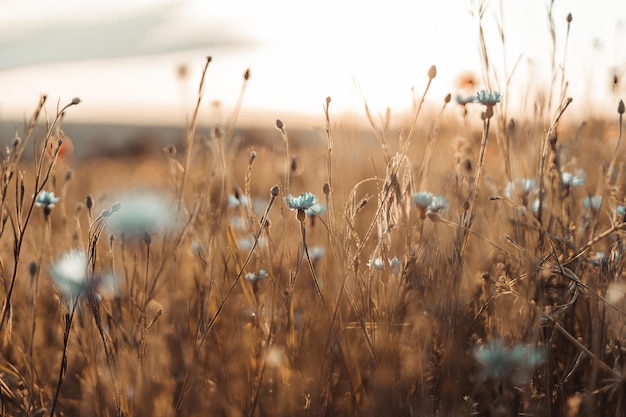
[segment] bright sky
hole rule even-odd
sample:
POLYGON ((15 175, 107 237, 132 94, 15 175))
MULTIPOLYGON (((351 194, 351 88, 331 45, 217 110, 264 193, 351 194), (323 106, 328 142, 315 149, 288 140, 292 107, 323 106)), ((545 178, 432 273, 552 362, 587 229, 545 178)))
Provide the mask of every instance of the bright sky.
MULTIPOLYGON (((180 0, 114 0, 85 2, 81 0, 0 0, 0 119, 20 118, 31 113, 41 93, 49 94, 51 112, 59 98, 62 104, 79 95, 84 102, 72 111, 72 119, 85 121, 181 123, 192 106, 205 55, 213 56, 207 77, 205 98, 207 113, 211 102, 223 102, 223 113, 212 110, 212 117, 226 117, 238 96, 245 69, 252 69, 244 100, 241 118, 250 118, 259 109, 273 115, 269 122, 287 111, 321 114, 325 96, 333 97, 332 109, 362 114, 363 102, 357 82, 372 108, 402 111, 412 104, 412 86, 420 94, 425 85, 427 69, 434 63, 439 71, 428 98, 439 103, 447 92, 455 93, 455 77, 469 69, 480 76, 476 11, 478 0, 431 0, 343 1, 321 0, 313 2, 236 0, 232 1, 180 0), (176 67, 187 64, 190 73, 186 85, 176 77, 176 67)), ((609 89, 613 71, 626 78, 626 8, 621 0, 556 0, 553 11, 557 27, 557 60, 562 61, 568 11, 573 17, 565 68, 570 84, 570 94, 581 111, 606 106, 614 110, 618 102, 609 89)), ((520 94, 520 101, 524 91, 546 85, 550 74, 550 38, 547 21, 548 0, 490 1, 484 19, 492 59, 501 78, 505 78, 500 39, 495 25, 502 20, 506 36, 506 55, 509 71, 519 59, 510 94, 520 94)), ((623 79, 619 93, 626 97, 623 79)))

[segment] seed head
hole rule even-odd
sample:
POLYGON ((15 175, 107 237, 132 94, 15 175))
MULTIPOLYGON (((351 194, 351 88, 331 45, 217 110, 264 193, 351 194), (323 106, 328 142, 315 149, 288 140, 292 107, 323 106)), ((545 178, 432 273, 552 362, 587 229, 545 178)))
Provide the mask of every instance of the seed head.
POLYGON ((276 122, 276 128, 281 131, 284 131, 284 123, 279 119, 277 119, 276 122))
POLYGON ((280 191, 280 187, 278 185, 274 185, 271 189, 271 196, 275 198, 276 197, 279 195, 280 191))
POLYGON ((433 79, 435 78, 437 74, 437 70, 435 65, 433 65, 429 68, 428 73, 428 75, 429 79, 433 79))
POLYGON ((623 115, 625 111, 625 107, 623 99, 622 101, 621 99, 618 105, 618 113, 621 115, 623 115))

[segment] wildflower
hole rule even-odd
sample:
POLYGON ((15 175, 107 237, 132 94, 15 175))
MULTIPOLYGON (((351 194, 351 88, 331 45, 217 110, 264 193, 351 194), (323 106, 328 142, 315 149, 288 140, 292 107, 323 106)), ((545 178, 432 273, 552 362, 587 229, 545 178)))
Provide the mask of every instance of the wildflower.
POLYGON ((616 214, 619 216, 617 217, 623 218, 626 214, 626 206, 618 205, 616 208, 616 214))
POLYGON ((326 208, 325 205, 315 202, 310 208, 305 210, 305 213, 307 217, 311 217, 315 215, 318 216, 322 216, 326 212, 326 208))
POLYGON ((493 106, 497 104, 501 101, 501 94, 495 91, 491 92, 491 91, 482 90, 476 94, 476 99, 478 102, 487 106, 493 106))
POLYGON ((284 198, 285 202, 291 210, 307 210, 312 208, 315 203, 316 198, 312 193, 306 192, 297 197, 295 197, 291 194, 284 198))
POLYGON ((431 220, 435 221, 439 219, 439 213, 447 208, 448 204, 447 200, 442 196, 435 196, 431 193, 427 192, 418 192, 413 195, 413 203, 420 209, 422 218, 424 218, 428 216, 431 220))
POLYGON ((413 203, 418 207, 425 210, 432 202, 433 200, 433 194, 428 192, 418 192, 413 195, 413 203))
POLYGON ((472 95, 473 96, 466 97, 460 96, 462 95, 458 95, 455 97, 455 101, 460 105, 464 106, 468 104, 472 103, 476 101, 476 97, 472 95))
POLYGON ((493 115, 493 107, 501 101, 501 95, 497 92, 489 92, 485 90, 482 90, 476 94, 476 100, 480 103, 486 106, 486 110, 482 114, 481 116, 483 120, 489 120, 493 115))
POLYGON ((75 250, 71 250, 63 255, 50 269, 50 275, 55 283, 69 300, 71 306, 75 303, 80 293, 86 289, 88 284, 87 279, 87 254, 83 251, 75 250))
POLYGON ((446 209, 448 205, 448 203, 446 199, 442 196, 435 196, 432 201, 427 207, 427 213, 430 212, 438 213, 446 209))
POLYGON ((489 345, 478 348, 474 350, 474 356, 483 366, 482 375, 484 378, 505 379, 512 379, 518 382, 522 382, 527 372, 540 363, 543 359, 543 355, 541 351, 528 347, 522 345, 518 345, 511 348, 507 347, 499 340, 496 340, 489 345))
POLYGON ((585 178, 584 180, 584 174, 580 173, 577 175, 567 172, 563 172, 561 175, 562 182, 565 187, 579 187, 583 185, 584 185, 585 178))
POLYGON ((248 204, 248 200, 247 196, 243 195, 238 196, 234 195, 229 195, 228 198, 228 203, 229 207, 233 208, 244 207, 248 204))
MULTIPOLYGON (((527 206, 529 202, 529 198, 531 195, 535 195, 539 192, 539 188, 537 184, 536 180, 528 178, 521 178, 508 183, 504 191, 505 196, 509 198, 519 198, 524 206, 527 206)), ((536 207, 538 210, 538 201, 536 207)), ((535 203, 534 201, 533 206, 534 208, 535 203)))
POLYGON ((268 273, 264 269, 260 269, 258 273, 250 272, 246 274, 244 278, 248 281, 252 283, 256 283, 260 281, 262 281, 268 277, 268 273))
POLYGON ((583 199, 583 206, 587 209, 589 210, 596 211, 600 208, 602 201, 602 196, 588 196, 584 198, 583 199))
MULTIPOLYGON (((367 262, 367 266, 376 270, 382 271, 385 265, 385 261, 382 258, 378 257, 372 259, 367 262)), ((400 260, 396 257, 390 258, 392 259, 387 259, 387 263, 394 274, 396 273, 399 265, 400 265, 400 260)))
POLYGON ((314 246, 309 249, 309 255, 311 259, 312 262, 317 261, 323 259, 325 255, 325 251, 324 247, 320 246, 314 246))
POLYGON ((304 222, 306 215, 305 211, 310 209, 314 206, 316 199, 312 193, 306 192, 297 197, 295 197, 291 194, 284 198, 285 202, 291 210, 297 210, 297 218, 299 222, 304 222))
POLYGON ((54 192, 41 191, 36 197, 35 202, 36 207, 42 207, 50 209, 54 207, 60 200, 60 197, 55 197, 54 192))
POLYGON ((384 262, 382 258, 378 257, 368 261, 367 264, 367 266, 376 270, 383 270, 384 266, 384 262))
POLYGON ((245 218, 240 216, 229 217, 229 223, 233 230, 238 231, 244 231, 248 229, 247 223, 245 218))
POLYGON ((112 231, 123 234, 127 236, 139 234, 143 236, 144 232, 153 234, 160 231, 176 227, 175 213, 168 200, 156 194, 147 193, 141 194, 142 193, 121 199, 120 210, 109 218, 108 225, 112 231))

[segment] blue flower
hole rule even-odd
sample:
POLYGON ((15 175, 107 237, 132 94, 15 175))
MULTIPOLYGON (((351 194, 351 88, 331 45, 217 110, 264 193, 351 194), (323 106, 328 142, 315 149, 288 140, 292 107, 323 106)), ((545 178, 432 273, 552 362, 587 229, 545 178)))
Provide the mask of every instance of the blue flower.
POLYGON ((108 226, 111 231, 129 236, 136 234, 141 234, 145 232, 153 233, 177 227, 176 214, 171 202, 165 198, 157 194, 149 193, 139 193, 121 199, 121 205, 117 212, 112 214, 108 222, 108 226))
POLYGON ((432 193, 426 192, 417 192, 412 196, 413 202, 416 206, 424 210, 428 208, 432 202, 434 197, 432 193))
MULTIPOLYGON (((376 270, 383 271, 385 264, 383 258, 378 257, 372 259, 367 262, 367 266, 376 270)), ((397 257, 395 257, 386 260, 391 270, 394 274, 398 271, 398 267, 401 262, 397 257)))
POLYGON ((448 203, 444 196, 436 196, 428 192, 417 192, 412 196, 413 204, 417 206, 420 209, 422 218, 426 218, 428 216, 432 221, 436 221, 441 218, 437 215, 448 207, 448 203))
POLYGON ((446 199, 442 196, 435 196, 427 208, 427 213, 438 213, 446 209, 448 205, 448 203, 446 199))
POLYGON ((320 246, 313 246, 313 247, 309 249, 309 254, 312 262, 313 261, 317 261, 325 257, 325 251, 324 247, 320 246))
POLYGON ((616 208, 616 214, 620 217, 624 217, 622 216, 626 215, 626 206, 618 205, 616 208))
POLYGON ((476 94, 476 100, 480 103, 489 106, 493 106, 497 104, 501 101, 501 94, 495 91, 490 91, 482 90, 476 94))
POLYGON ((54 207, 56 203, 60 201, 60 197, 55 197, 54 192, 41 191, 37 196, 35 200, 35 205, 39 207, 50 208, 50 209, 54 207))
POLYGON ((585 181, 584 174, 585 173, 579 172, 578 175, 567 172, 562 172, 561 177, 564 187, 579 187, 583 185, 585 181))
POLYGON ((458 104, 463 105, 463 106, 476 101, 476 97, 474 96, 465 97, 458 95, 457 95, 455 99, 458 104))
POLYGON ((594 196, 592 197, 588 196, 584 198, 583 199, 583 206, 587 209, 589 210, 596 211, 600 208, 602 201, 602 196, 594 196))
POLYGON ((520 345, 510 348, 506 346, 499 340, 496 340, 490 344, 474 350, 474 356, 483 366, 482 375, 484 378, 505 379, 512 379, 518 382, 522 382, 526 374, 536 366, 543 360, 543 356, 542 352, 536 349, 520 345))
POLYGON ((326 212, 326 208, 325 205, 318 203, 314 203, 309 209, 305 209, 305 214, 309 217, 316 215, 317 216, 322 216, 326 212))
POLYGON ((382 258, 378 257, 368 261, 367 264, 367 266, 376 270, 383 270, 384 266, 384 262, 382 258))
POLYGON ((316 201, 316 197, 312 193, 306 192, 297 197, 295 197, 291 194, 283 198, 285 202, 291 210, 307 210, 312 208, 316 201))

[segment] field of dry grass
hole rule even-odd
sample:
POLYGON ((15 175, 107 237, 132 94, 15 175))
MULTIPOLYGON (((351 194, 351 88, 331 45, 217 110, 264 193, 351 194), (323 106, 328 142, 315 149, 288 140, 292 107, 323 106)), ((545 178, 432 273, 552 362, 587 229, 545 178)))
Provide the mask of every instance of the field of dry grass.
POLYGON ((16 139, 2 138, 8 146, 2 158, 0 233, 0 343, 0 409, 2 415, 186 416, 195 415, 252 416, 558 416, 626 416, 626 283, 624 279, 624 231, 626 227, 626 179, 622 144, 624 102, 615 103, 615 113, 591 120, 564 120, 571 101, 555 76, 555 100, 531 115, 508 114, 506 89, 501 97, 492 86, 468 99, 445 97, 439 109, 421 109, 437 70, 432 66, 424 79, 424 90, 411 115, 373 115, 366 106, 367 133, 352 122, 334 118, 331 99, 325 102, 325 128, 316 144, 290 140, 289 120, 282 120, 261 140, 236 140, 236 115, 224 126, 197 128, 197 110, 182 144, 167 146, 159 153, 88 159, 66 158, 60 115, 69 121, 76 99, 45 121, 43 99, 16 139), (34 158, 23 156, 26 149, 36 149, 34 158))

